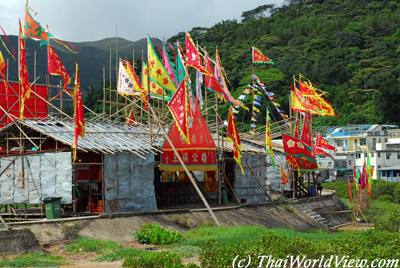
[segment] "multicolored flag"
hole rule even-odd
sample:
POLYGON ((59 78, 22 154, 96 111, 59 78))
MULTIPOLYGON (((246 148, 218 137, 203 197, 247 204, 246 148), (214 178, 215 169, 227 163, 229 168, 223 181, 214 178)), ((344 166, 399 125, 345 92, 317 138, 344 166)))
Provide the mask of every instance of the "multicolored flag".
POLYGON ((68 85, 70 82, 70 76, 64 65, 62 63, 59 57, 56 53, 54 49, 48 43, 47 48, 47 59, 48 73, 51 75, 61 76, 63 83, 64 90, 68 93, 71 94, 70 90, 68 89, 68 85))
POLYGON ((347 185, 347 192, 350 202, 351 204, 352 202, 352 198, 351 185, 351 181, 350 176, 348 176, 347 185))
POLYGON ((273 62, 261 52, 262 51, 255 47, 252 47, 252 63, 255 64, 273 64, 273 62))
POLYGON ((324 116, 335 116, 334 110, 330 104, 324 99, 322 97, 323 94, 317 92, 317 89, 312 86, 311 82, 298 81, 298 85, 299 84, 298 88, 295 87, 291 89, 290 107, 293 111, 306 112, 317 115, 324 116))
POLYGON ((282 185, 286 185, 288 181, 288 179, 283 166, 284 165, 280 164, 280 168, 281 182, 282 185))
POLYGON ((173 117, 175 123, 182 137, 187 144, 191 143, 190 142, 189 133, 189 110, 190 112, 189 98, 187 90, 187 79, 184 79, 168 103, 168 107, 173 117))
POLYGON ((335 159, 334 156, 329 153, 324 149, 320 147, 314 146, 314 153, 316 156, 321 155, 323 155, 329 157, 333 159, 335 159))
POLYGON ((79 136, 83 138, 85 135, 85 126, 84 109, 83 102, 81 94, 80 81, 80 77, 79 73, 78 64, 76 64, 76 72, 75 77, 73 97, 74 103, 74 136, 72 146, 72 150, 73 154, 72 156, 74 163, 77 159, 77 150, 78 140, 79 136))
POLYGON ((266 113, 266 132, 265 141, 266 151, 269 155, 271 160, 271 164, 274 165, 275 165, 275 159, 273 150, 271 134, 270 125, 270 120, 269 111, 267 108, 266 113))
POLYGON ((223 94, 224 98, 230 102, 235 106, 243 106, 242 102, 232 97, 228 89, 225 78, 224 73, 222 66, 221 61, 218 50, 216 47, 216 57, 214 73, 215 77, 219 83, 223 91, 223 94))
POLYGON ((162 58, 162 62, 166 69, 169 75, 175 84, 175 86, 178 86, 178 83, 176 79, 176 75, 174 69, 167 53, 165 40, 163 43, 162 58))
POLYGON ((196 76, 196 97, 199 103, 199 106, 202 107, 203 105, 202 90, 201 90, 203 82, 203 74, 199 71, 197 69, 196 76))
POLYGON ((6 70, 7 66, 5 60, 1 51, 0 52, 0 75, 3 80, 6 75, 6 70))
POLYGON ((235 160, 238 164, 239 165, 242 172, 242 174, 244 174, 244 170, 242 164, 241 143, 239 133, 236 126, 235 119, 233 114, 232 107, 229 107, 228 121, 227 134, 227 140, 231 142, 233 147, 233 155, 235 160))
POLYGON ((359 189, 359 180, 358 175, 359 177, 358 170, 354 165, 353 168, 353 182, 355 185, 356 191, 360 190, 359 189))
POLYGON ((28 1, 26 2, 25 13, 25 18, 24 33, 24 37, 32 38, 32 39, 45 41, 47 42, 50 36, 51 36, 45 28, 40 25, 40 23, 35 20, 32 16, 29 11, 28 1))
POLYGON ((296 138, 288 135, 282 134, 283 145, 286 156, 287 163, 299 171, 312 171, 318 168, 317 162, 313 153, 313 148, 302 141, 296 138))
POLYGON ((201 56, 190 35, 187 31, 186 33, 185 40, 185 53, 186 65, 190 66, 196 69, 201 72, 205 73, 202 63, 201 56))
POLYGON ((367 181, 367 177, 366 162, 364 158, 364 161, 362 169, 359 180, 359 183, 362 190, 364 190, 367 183, 368 183, 367 181))
MULTIPOLYGON (((148 58, 149 78, 151 83, 155 83, 155 84, 170 93, 164 95, 170 95, 168 94, 173 93, 176 91, 176 87, 173 81, 159 57, 153 45, 149 36, 147 38, 148 58)), ((153 88, 156 88, 156 86, 149 85, 153 88)))
POLYGON ((177 50, 176 65, 176 69, 177 79, 178 85, 183 81, 187 74, 187 71, 184 62, 182 54, 183 54, 182 49, 178 43, 177 45, 177 50))
POLYGON ((26 100, 30 98, 30 90, 31 90, 30 86, 29 75, 27 66, 26 55, 26 46, 25 41, 23 38, 22 28, 21 21, 19 21, 19 73, 20 93, 21 99, 19 119, 24 119, 24 108, 26 100))
POLYGON ((119 72, 117 86, 117 90, 118 94, 129 96, 139 95, 139 96, 143 94, 144 93, 144 89, 143 89, 140 81, 134 70, 132 65, 127 61, 123 60, 120 59, 119 64, 119 72))

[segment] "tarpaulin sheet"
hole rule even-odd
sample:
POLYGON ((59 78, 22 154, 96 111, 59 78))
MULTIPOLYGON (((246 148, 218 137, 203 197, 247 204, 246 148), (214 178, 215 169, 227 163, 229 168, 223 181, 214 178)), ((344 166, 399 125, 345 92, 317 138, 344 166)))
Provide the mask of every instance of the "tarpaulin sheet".
MULTIPOLYGON (((30 97, 25 103, 24 118, 29 119, 36 119, 47 118, 48 114, 48 108, 47 103, 43 100, 48 100, 47 99, 47 87, 42 85, 35 85, 30 89, 40 96, 40 98, 31 92, 30 97)), ((7 87, 3 80, 0 83, 0 106, 6 110, 14 118, 19 118, 19 111, 20 107, 19 102, 19 84, 14 82, 9 82, 7 87)), ((5 114, 4 111, 0 109, 0 128, 14 120, 5 114)))

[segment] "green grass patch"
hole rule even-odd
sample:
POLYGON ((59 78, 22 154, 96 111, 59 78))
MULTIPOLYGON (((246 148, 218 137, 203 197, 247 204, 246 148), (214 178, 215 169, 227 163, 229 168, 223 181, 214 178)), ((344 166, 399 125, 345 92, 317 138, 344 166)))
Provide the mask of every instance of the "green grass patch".
POLYGON ((67 264, 67 262, 63 258, 59 256, 55 256, 47 254, 41 253, 32 253, 23 255, 10 259, 0 259, 0 267, 53 267, 65 264, 67 264))
POLYGON ((122 249, 123 247, 119 244, 113 241, 107 240, 94 239, 85 237, 79 237, 79 238, 75 240, 71 243, 65 246, 64 250, 69 253, 76 253, 87 252, 99 254, 106 254, 122 249))

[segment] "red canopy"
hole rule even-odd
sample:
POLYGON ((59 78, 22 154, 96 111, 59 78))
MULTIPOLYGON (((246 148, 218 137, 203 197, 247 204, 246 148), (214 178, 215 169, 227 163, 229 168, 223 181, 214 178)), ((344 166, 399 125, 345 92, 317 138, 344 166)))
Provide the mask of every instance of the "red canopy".
MULTIPOLYGON (((185 164, 190 171, 212 171, 217 169, 216 158, 216 146, 209 131, 207 124, 203 117, 197 104, 195 102, 195 110, 193 118, 192 127, 189 126, 189 133, 190 143, 188 144, 183 140, 175 124, 173 124, 168 134, 168 136, 174 145, 185 164)), ((163 145, 160 168, 161 170, 170 171, 182 171, 184 170, 173 151, 169 143, 166 139, 163 145)))

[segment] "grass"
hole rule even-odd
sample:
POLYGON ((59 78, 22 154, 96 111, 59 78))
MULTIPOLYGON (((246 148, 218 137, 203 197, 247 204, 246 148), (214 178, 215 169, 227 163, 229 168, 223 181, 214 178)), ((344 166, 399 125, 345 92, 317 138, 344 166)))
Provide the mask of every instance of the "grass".
POLYGON ((97 261, 104 262, 110 262, 124 259, 135 256, 139 255, 145 250, 141 250, 132 248, 123 248, 104 255, 96 259, 97 261))
POLYGON ((121 245, 113 241, 107 240, 93 239, 85 237, 79 237, 79 238, 75 240, 71 243, 65 246, 65 251, 69 253, 76 253, 87 252, 99 254, 107 254, 113 252, 114 252, 123 248, 121 245))
POLYGON ((10 259, 0 259, 0 267, 53 267, 65 264, 67 264, 67 262, 62 257, 58 256, 53 256, 48 254, 40 253, 32 253, 23 255, 10 259))

